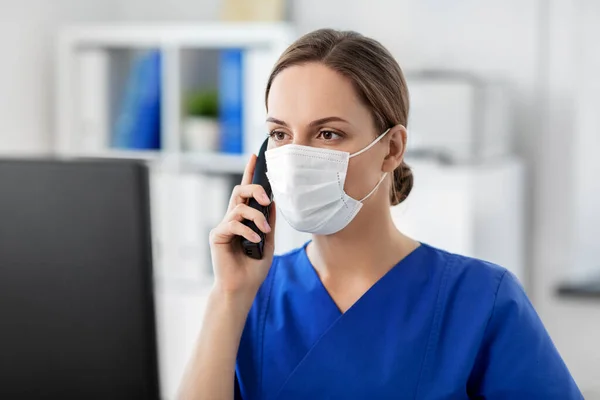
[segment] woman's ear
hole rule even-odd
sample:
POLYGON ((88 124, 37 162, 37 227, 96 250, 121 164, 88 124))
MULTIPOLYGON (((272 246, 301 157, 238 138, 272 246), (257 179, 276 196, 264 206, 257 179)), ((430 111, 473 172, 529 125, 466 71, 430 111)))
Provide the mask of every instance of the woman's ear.
POLYGON ((388 153, 384 159, 382 170, 385 172, 392 172, 399 166, 400 166, 403 160, 407 141, 407 129, 402 125, 398 124, 390 129, 387 135, 388 136, 387 140, 389 144, 388 149, 388 153))

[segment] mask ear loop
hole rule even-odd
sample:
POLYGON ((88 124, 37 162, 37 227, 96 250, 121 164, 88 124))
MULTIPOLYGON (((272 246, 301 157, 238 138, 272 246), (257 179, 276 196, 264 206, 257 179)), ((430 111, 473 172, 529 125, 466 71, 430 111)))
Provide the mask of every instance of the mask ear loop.
MULTIPOLYGON (((363 149, 355 153, 350 155, 349 158, 360 155, 368 150, 381 140, 390 130, 392 128, 388 128, 388 129, 376 138, 376 139, 363 149)), ((379 181, 373 189, 366 196, 362 198, 359 202, 363 202, 373 194, 377 189, 383 181, 387 175, 387 172, 383 174, 383 175, 379 181)))
POLYGON ((375 145, 377 143, 389 132, 391 128, 388 128, 387 130, 380 135, 372 142, 367 146, 361 150, 355 153, 350 155, 349 158, 351 158, 359 155, 365 152, 375 145))
POLYGON ((382 182, 383 182, 387 175, 387 171, 386 173, 384 173, 382 177, 377 184, 373 189, 371 189, 373 190, 360 200, 361 204, 363 202, 373 194, 378 188, 382 182))

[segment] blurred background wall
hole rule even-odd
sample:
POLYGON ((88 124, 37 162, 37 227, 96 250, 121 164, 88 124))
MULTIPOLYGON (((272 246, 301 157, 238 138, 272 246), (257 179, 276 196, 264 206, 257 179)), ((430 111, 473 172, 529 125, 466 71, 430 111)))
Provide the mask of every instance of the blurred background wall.
POLYGON ((118 17, 118 1, 70 0, 49 1, 39 0, 11 1, 3 0, 0 4, 0 45, 3 49, 2 62, 0 66, 0 144, 0 152, 46 152, 50 150, 53 118, 53 114, 56 35, 58 28, 71 23, 101 21, 111 20, 118 17))
MULTIPOLYGON (((390 49, 404 69, 452 69, 471 72, 485 78, 501 78, 509 83, 514 99, 516 148, 527 166, 526 249, 528 290, 541 316, 582 388, 600 391, 600 303, 556 298, 555 287, 564 277, 589 271, 589 259, 598 259, 600 228, 600 158, 595 155, 600 149, 600 123, 598 110, 600 51, 595 42, 600 35, 600 4, 593 0, 515 0, 493 1, 458 0, 450 2, 435 0, 371 0, 367 2, 356 0, 295 0, 288 4, 288 17, 299 34, 323 27, 350 29, 375 37, 390 49)), ((51 2, 42 0, 0 1, 0 45, 3 49, 0 78, 0 153, 44 153, 50 151, 54 133, 53 115, 56 31, 59 27, 74 23, 117 21, 180 22, 210 21, 219 19, 220 2, 216 0, 56 0, 51 2)))

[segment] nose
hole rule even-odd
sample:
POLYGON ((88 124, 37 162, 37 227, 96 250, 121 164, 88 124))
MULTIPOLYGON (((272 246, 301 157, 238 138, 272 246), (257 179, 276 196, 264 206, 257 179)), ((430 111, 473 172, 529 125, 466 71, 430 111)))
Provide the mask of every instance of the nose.
POLYGON ((293 131, 293 138, 292 143, 298 145, 310 146, 311 144, 311 133, 307 128, 306 130, 302 129, 297 129, 293 131))

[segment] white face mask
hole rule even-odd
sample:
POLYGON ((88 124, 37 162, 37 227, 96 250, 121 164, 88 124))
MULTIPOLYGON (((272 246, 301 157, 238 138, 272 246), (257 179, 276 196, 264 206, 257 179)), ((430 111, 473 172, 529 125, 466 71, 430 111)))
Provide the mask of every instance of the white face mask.
POLYGON ((383 181, 386 176, 385 172, 375 187, 362 200, 354 200, 343 191, 350 158, 357 156, 368 150, 383 138, 388 133, 389 128, 365 148, 353 154, 342 151, 291 144, 266 151, 267 174, 276 203, 284 219, 295 229, 302 232, 324 235, 336 233, 346 227, 353 219, 362 207, 362 202, 372 195, 383 181))

